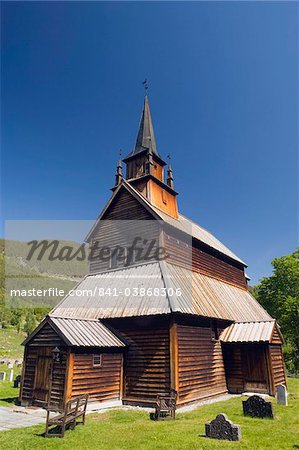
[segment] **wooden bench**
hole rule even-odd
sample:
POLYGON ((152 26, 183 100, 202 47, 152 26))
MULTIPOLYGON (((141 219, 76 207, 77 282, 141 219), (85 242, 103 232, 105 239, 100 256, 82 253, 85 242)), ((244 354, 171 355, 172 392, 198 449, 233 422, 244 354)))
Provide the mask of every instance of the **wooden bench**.
POLYGON ((47 410, 46 429, 45 433, 45 437, 64 437, 65 430, 67 425, 70 425, 71 429, 75 429, 78 419, 82 418, 81 419, 80 423, 85 424, 85 418, 86 410, 88 399, 88 394, 84 394, 79 396, 72 399, 67 402, 63 411, 60 411, 60 414, 54 416, 50 416, 52 412, 57 412, 57 410, 50 407, 47 410), (60 429, 60 433, 50 432, 49 428, 53 426, 60 429))
POLYGON ((175 419, 175 415, 177 398, 177 393, 176 391, 172 389, 169 394, 167 393, 162 393, 157 395, 156 408, 155 412, 150 414, 150 418, 153 420, 158 420, 175 419))

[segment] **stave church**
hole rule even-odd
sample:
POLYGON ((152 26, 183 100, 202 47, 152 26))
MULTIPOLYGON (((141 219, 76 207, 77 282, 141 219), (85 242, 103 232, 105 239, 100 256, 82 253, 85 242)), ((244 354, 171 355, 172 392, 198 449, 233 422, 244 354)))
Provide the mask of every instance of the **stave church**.
POLYGON ((146 94, 134 149, 117 166, 114 184, 110 198, 86 237, 90 252, 89 272, 76 287, 73 296, 67 295, 43 320, 24 342, 24 362, 19 399, 22 405, 35 405, 62 408, 68 400, 80 394, 88 394, 91 401, 143 406, 153 406, 158 394, 176 390, 178 406, 228 393, 254 392, 275 395, 277 385, 286 381, 282 350, 283 338, 278 324, 249 293, 245 263, 207 230, 181 214, 179 210, 172 166, 166 163, 157 148, 148 98, 146 94))

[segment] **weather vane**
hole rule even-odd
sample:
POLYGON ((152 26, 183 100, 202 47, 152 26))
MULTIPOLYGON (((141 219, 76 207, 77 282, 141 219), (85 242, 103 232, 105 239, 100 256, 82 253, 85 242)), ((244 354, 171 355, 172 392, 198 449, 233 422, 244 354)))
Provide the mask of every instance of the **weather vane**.
POLYGON ((145 78, 145 79, 142 83, 144 87, 145 93, 146 95, 149 87, 149 86, 147 78, 145 78))
POLYGON ((171 159, 171 156, 169 152, 167 156, 168 160, 169 158, 169 163, 171 159))
POLYGON ((122 153, 122 149, 119 149, 119 155, 121 159, 122 153))

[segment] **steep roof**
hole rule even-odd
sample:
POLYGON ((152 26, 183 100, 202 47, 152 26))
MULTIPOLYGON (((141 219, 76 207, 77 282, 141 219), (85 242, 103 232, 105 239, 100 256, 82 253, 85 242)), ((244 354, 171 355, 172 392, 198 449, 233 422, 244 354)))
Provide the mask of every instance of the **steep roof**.
POLYGON ((180 214, 177 219, 167 214, 158 208, 153 206, 141 193, 125 180, 123 180, 121 184, 116 189, 85 239, 88 242, 92 237, 98 223, 102 218, 113 202, 117 197, 122 189, 125 189, 139 201, 153 216, 153 217, 166 223, 170 226, 190 236, 231 259, 240 263, 244 266, 247 265, 227 247, 208 231, 191 220, 180 214))
POLYGON ((38 332, 47 324, 49 324, 66 345, 70 346, 85 347, 101 347, 105 348, 110 347, 125 347, 126 344, 117 337, 105 326, 98 320, 87 319, 80 319, 60 317, 51 317, 47 316, 41 323, 27 338, 23 343, 23 345, 27 345, 38 332))
POLYGON ((173 312, 189 314, 204 317, 223 319, 236 322, 268 321, 273 319, 251 295, 248 291, 212 278, 175 265, 160 261, 97 274, 86 276, 75 289, 86 292, 85 296, 79 295, 67 296, 51 311, 51 317, 68 317, 97 319, 144 316, 163 314, 169 314, 173 312), (144 288, 144 295, 134 293, 134 288, 144 288), (158 295, 154 295, 154 288, 158 289, 158 295))
POLYGON ((124 160, 125 161, 133 156, 138 154, 146 150, 147 150, 161 159, 162 159, 158 152, 156 145, 156 141, 154 131, 150 110, 149 104, 147 95, 146 97, 145 95, 143 109, 141 117, 135 146, 133 150, 124 160))

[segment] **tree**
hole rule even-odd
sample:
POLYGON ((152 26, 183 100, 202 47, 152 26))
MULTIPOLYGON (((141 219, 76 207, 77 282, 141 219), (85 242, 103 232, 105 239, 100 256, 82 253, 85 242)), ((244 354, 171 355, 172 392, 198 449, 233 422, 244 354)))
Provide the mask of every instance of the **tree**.
POLYGON ((24 331, 26 332, 27 336, 35 329, 36 325, 36 320, 34 314, 34 312, 30 309, 29 309, 26 315, 24 327, 24 331))
POLYGON ((299 248, 294 253, 277 258, 272 261, 273 273, 270 277, 264 277, 259 285, 255 286, 252 292, 261 304, 278 322, 281 327, 282 332, 286 341, 285 352, 285 358, 287 367, 290 372, 299 372, 299 339, 298 334, 299 312, 299 248))

